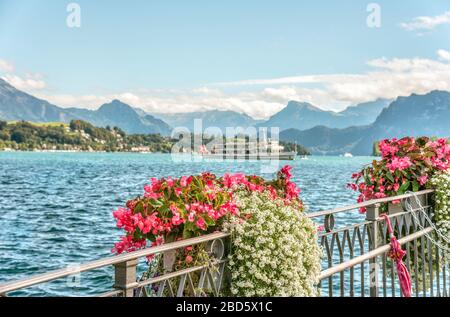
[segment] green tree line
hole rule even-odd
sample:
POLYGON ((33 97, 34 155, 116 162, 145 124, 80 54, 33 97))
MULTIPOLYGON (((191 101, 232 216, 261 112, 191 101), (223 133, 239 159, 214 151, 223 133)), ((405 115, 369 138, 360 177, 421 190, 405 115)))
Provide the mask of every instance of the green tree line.
POLYGON ((145 147, 152 152, 161 152, 165 153, 170 152, 171 148, 175 141, 157 134, 139 135, 128 135, 119 128, 102 127, 96 127, 89 123, 81 120, 72 120, 69 125, 61 123, 59 124, 39 124, 22 121, 18 122, 8 123, 4 121, 0 121, 0 149, 9 148, 16 150, 68 150, 91 151, 105 151, 109 152, 122 151, 130 151, 134 148, 141 147, 145 147))
MULTIPOLYGON (((35 150, 64 150, 87 151, 104 151, 108 152, 125 151, 137 151, 144 150, 152 152, 170 153, 173 146, 178 140, 156 134, 137 134, 127 135, 124 131, 117 127, 97 127, 83 120, 72 120, 69 124, 59 123, 33 123, 24 121, 14 122, 0 121, 0 150, 7 148, 24 151, 35 150)), ((293 151, 296 147, 298 155, 310 155, 309 151, 303 146, 285 142, 280 142, 284 147, 286 151, 293 151)), ((202 138, 204 145, 211 141, 211 137, 203 135, 202 138)), ((194 149, 194 142, 188 142, 188 148, 190 143, 191 148, 194 149)), ((194 139, 191 135, 191 141, 194 139)))

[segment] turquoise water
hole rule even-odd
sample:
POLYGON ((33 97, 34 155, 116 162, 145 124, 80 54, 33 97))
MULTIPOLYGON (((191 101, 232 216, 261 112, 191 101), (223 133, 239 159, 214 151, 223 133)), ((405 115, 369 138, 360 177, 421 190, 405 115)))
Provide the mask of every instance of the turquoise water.
MULTIPOLYGON (((169 155, 161 154, 93 153, 14 153, 0 152, 0 282, 20 278, 111 255, 111 248, 122 232, 116 228, 111 212, 127 200, 141 193, 144 185, 150 177, 179 176, 209 171, 220 175, 226 172, 241 172, 273 177, 273 174, 261 174, 261 165, 268 162, 174 163, 169 155)), ((356 194, 345 188, 352 173, 371 161, 371 157, 312 157, 308 159, 285 162, 293 166, 293 179, 302 189, 301 196, 311 212, 354 203, 356 194)), ((84 295, 97 294, 109 289, 113 282, 113 268, 104 268, 92 273, 82 273, 78 284, 71 280, 60 280, 35 287, 10 295, 84 295)), ((336 217, 337 225, 351 224, 361 215, 349 213, 336 217)))

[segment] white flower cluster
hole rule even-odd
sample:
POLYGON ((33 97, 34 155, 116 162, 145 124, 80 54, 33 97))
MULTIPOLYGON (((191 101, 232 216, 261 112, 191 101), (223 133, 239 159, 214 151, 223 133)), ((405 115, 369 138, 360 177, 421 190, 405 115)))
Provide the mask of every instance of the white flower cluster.
POLYGON ((431 179, 431 183, 435 189, 435 200, 434 217, 436 226, 441 233, 445 236, 450 239, 450 174, 446 172, 438 174, 431 179))
POLYGON ((229 266, 231 273, 231 295, 250 297, 257 296, 318 296, 317 286, 318 278, 321 268, 320 262, 322 253, 317 241, 316 225, 301 211, 285 205, 282 199, 272 200, 268 193, 238 191, 235 196, 241 214, 252 215, 245 222, 234 218, 225 225, 225 230, 232 232, 232 248, 229 258, 229 266))

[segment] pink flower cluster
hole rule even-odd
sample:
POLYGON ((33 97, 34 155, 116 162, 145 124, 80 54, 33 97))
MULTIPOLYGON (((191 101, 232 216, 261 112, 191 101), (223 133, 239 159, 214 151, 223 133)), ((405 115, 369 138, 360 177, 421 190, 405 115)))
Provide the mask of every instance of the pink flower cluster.
POLYGON ((412 163, 409 157, 405 156, 407 157, 393 157, 386 165, 386 166, 393 174, 396 170, 400 170, 400 171, 404 170, 408 168, 412 165, 412 163))
POLYGON ((116 244, 112 251, 117 253, 128 252, 147 247, 146 241, 150 241, 150 245, 158 245, 165 241, 174 241, 200 235, 220 229, 223 219, 228 216, 239 216, 239 210, 233 199, 233 194, 236 189, 242 188, 250 192, 255 191, 268 191, 272 197, 282 197, 286 204, 295 204, 301 210, 302 204, 298 196, 300 191, 291 180, 291 167, 285 166, 278 174, 277 179, 269 182, 258 176, 247 176, 241 173, 233 174, 226 174, 221 178, 217 178, 214 174, 206 173, 195 176, 183 176, 177 179, 171 177, 159 179, 152 178, 149 185, 144 186, 144 195, 127 202, 126 207, 121 207, 112 213, 119 227, 125 231, 125 236, 116 244))
POLYGON ((285 199, 287 204, 289 204, 291 200, 297 198, 301 192, 294 182, 291 181, 292 175, 291 173, 292 167, 288 165, 285 165, 280 171, 278 177, 283 180, 284 180, 285 184, 285 199))
MULTIPOLYGON (((353 174, 354 183, 348 184, 348 187, 359 192, 358 202, 362 202, 373 199, 396 196, 404 193, 409 190, 414 191, 418 191, 425 188, 431 176, 438 170, 447 170, 450 166, 450 147, 446 139, 440 139, 433 141, 426 137, 416 138, 406 137, 399 140, 395 139, 380 141, 379 146, 381 154, 381 160, 373 162, 371 166, 364 168, 361 172, 353 174)), ((365 208, 361 208, 361 212, 365 212, 365 208)))

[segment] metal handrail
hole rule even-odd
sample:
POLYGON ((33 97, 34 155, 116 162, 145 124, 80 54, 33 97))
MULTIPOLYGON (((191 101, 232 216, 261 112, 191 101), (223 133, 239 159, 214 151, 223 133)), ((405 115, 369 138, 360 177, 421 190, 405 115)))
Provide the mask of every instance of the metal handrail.
MULTIPOLYGON (((322 271, 319 276, 319 280, 322 280, 342 271, 350 268, 355 266, 384 253, 390 250, 391 247, 389 243, 384 245, 364 254, 347 261, 334 266, 328 269, 322 271)), ((433 231, 433 228, 429 227, 404 237, 397 241, 402 245, 412 241, 433 231)))
POLYGON ((306 216, 309 218, 313 218, 326 215, 349 211, 361 208, 372 206, 377 204, 388 203, 393 201, 400 200, 407 198, 413 197, 416 195, 423 195, 430 194, 435 191, 431 189, 427 189, 429 190, 424 190, 417 192, 405 194, 397 196, 370 200, 361 203, 340 207, 328 210, 321 211, 310 213, 306 216))
POLYGON ((0 294, 4 294, 16 290, 53 280, 73 275, 79 273, 107 266, 121 263, 137 259, 143 257, 194 245, 227 237, 231 234, 228 233, 219 232, 166 244, 136 251, 89 262, 82 264, 76 268, 66 268, 60 269, 37 275, 32 277, 6 283, 0 285, 0 294))
MULTIPOLYGON (((124 254, 109 257, 85 263, 80 265, 75 268, 71 267, 56 270, 15 281, 0 284, 0 296, 13 291, 24 288, 80 273, 86 271, 92 270, 111 265, 114 265, 134 260, 147 256, 165 252, 189 246, 224 238, 229 237, 230 233, 219 232, 211 234, 161 245, 124 254)), ((315 212, 306 214, 306 217, 312 218, 354 210, 363 207, 367 207, 382 203, 386 203, 411 197, 415 195, 410 193, 398 196, 372 200, 356 204, 323 211, 315 212)), ((330 275, 323 275, 342 267, 346 268, 358 264, 360 260, 365 261, 368 254, 352 259, 350 264, 346 262, 332 268, 323 271, 321 275, 322 279, 330 275)), ((432 194, 433 190, 424 190, 414 194, 418 195, 432 194)), ((379 247, 380 250, 384 250, 387 246, 379 247)), ((379 249, 371 251, 374 252, 379 249)))

